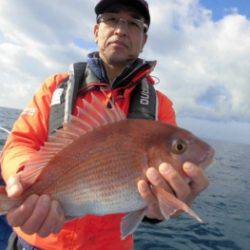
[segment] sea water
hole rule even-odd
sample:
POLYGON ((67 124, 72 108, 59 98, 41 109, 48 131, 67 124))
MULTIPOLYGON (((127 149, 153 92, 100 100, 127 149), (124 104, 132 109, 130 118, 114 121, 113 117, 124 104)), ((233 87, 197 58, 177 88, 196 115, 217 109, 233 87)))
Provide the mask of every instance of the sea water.
POLYGON ((150 249, 155 250, 166 249, 191 250, 210 249, 215 250, 224 249, 241 250, 239 249, 250 250, 250 191, 250 145, 228 143, 216 141, 207 141, 214 147, 216 151, 215 163, 210 167, 206 171, 210 181, 210 186, 194 201, 193 208, 206 223, 201 225, 184 214, 177 218, 166 221, 158 225, 148 225, 142 224, 136 234, 136 249, 150 249))
MULTIPOLYGON (((215 163, 206 170, 211 185, 194 201, 193 208, 206 223, 201 225, 187 215, 183 214, 177 218, 173 218, 156 225, 142 223, 135 234, 135 246, 136 250, 161 250, 166 249, 177 250, 215 250, 226 249, 239 250, 241 249, 246 250, 250 250, 250 152, 250 145, 230 143, 229 142, 211 141, 207 141, 216 149, 215 163)), ((20 111, 12 109, 0 108, 0 125, 10 130, 13 123, 20 111)), ((5 249, 6 239, 9 234, 9 228, 6 224, 0 220, 0 250, 5 249)), ((0 131, 0 147, 4 143, 6 136, 4 132, 0 131)))

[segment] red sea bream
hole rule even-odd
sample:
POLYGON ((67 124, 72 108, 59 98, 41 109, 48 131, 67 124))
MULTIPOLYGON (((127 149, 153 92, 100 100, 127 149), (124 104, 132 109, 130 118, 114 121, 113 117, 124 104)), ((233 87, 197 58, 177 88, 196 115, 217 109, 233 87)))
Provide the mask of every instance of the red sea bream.
MULTIPOLYGON (((126 119, 122 111, 116 105, 109 109, 93 96, 91 104, 84 101, 85 109, 79 111, 77 117, 73 116, 70 122, 66 123, 62 129, 57 131, 55 135, 51 136, 41 149, 30 158, 21 174, 21 182, 30 185, 18 200, 9 200, 3 187, 0 188, 0 213, 5 214, 11 207, 19 205, 31 193, 46 194, 59 201, 66 215, 70 217, 76 217, 91 214, 102 215, 116 213, 127 213, 121 223, 121 232, 123 238, 133 233, 145 214, 146 204, 138 192, 137 183, 140 179, 145 179, 145 171, 150 167, 158 167, 161 162, 169 162, 185 179, 186 177, 182 169, 183 162, 189 161, 203 168, 212 162, 214 151, 210 146, 186 130, 156 121, 137 119, 126 119)), ((202 221, 188 206, 179 200, 173 195, 159 188, 154 188, 154 192, 158 199, 162 213, 167 219, 171 212, 177 209, 182 209, 196 219, 202 221)))

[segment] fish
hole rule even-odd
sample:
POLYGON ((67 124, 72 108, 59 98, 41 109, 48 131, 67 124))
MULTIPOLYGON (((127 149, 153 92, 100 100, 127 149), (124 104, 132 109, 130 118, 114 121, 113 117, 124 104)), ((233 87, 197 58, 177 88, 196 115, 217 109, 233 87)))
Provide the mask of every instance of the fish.
MULTIPOLYGON (((121 238, 124 239, 134 232, 146 214, 147 205, 140 195, 137 186, 138 181, 143 179, 147 181, 146 174, 147 169, 151 167, 157 168, 160 163, 166 162, 172 165, 186 181, 190 181, 182 169, 183 162, 189 161, 203 168, 207 167, 213 161, 214 149, 209 145, 185 129, 157 121, 142 119, 128 119, 117 104, 111 103, 106 107, 96 96, 92 94, 91 101, 82 100, 84 108, 78 108, 77 115, 72 115, 69 122, 64 123, 62 129, 57 130, 55 134, 51 135, 41 148, 31 156, 20 173, 20 181, 27 187, 21 197, 14 199, 8 198, 4 187, 0 187, 0 214, 6 214, 10 209, 19 205, 30 195, 35 193, 39 195, 46 194, 52 198, 58 200, 68 218, 82 217, 88 214, 103 215, 107 214, 122 213, 126 214, 121 221, 121 238)), ((158 187, 151 188, 157 198, 161 212, 165 219, 169 219, 171 213, 177 209, 181 209, 200 222, 203 222, 194 211, 174 195, 158 187)))

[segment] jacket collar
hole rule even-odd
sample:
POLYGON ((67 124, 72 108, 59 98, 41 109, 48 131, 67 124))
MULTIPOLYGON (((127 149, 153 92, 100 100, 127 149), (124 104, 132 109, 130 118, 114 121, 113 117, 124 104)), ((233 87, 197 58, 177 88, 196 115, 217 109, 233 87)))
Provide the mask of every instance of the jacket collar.
MULTIPOLYGON (((112 89, 126 85, 132 81, 139 73, 144 71, 148 73, 149 75, 148 71, 151 72, 154 68, 156 64, 156 61, 146 61, 142 59, 138 58, 137 59, 127 65, 127 66, 119 76, 117 76, 111 84, 112 89)), ((109 83, 109 81, 105 68, 101 59, 99 56, 99 52, 93 52, 88 55, 88 58, 87 63, 92 72, 93 72, 100 81, 105 83, 109 83)), ((140 79, 144 77, 146 76, 142 74, 143 75, 140 79)))

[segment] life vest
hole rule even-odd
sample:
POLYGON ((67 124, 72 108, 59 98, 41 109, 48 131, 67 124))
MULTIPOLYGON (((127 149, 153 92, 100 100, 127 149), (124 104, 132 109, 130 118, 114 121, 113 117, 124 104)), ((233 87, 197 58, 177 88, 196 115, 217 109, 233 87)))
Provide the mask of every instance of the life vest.
MULTIPOLYGON (((94 74, 85 62, 79 62, 74 64, 70 73, 69 78, 65 79, 55 91, 52 96, 50 116, 49 123, 49 134, 53 134, 56 130, 62 127, 63 122, 68 122, 73 111, 73 107, 74 107, 79 90, 84 91, 89 91, 93 89, 100 89, 107 87, 107 83, 101 83, 100 81, 94 74)), ((153 120, 157 119, 157 97, 155 89, 151 82, 148 81, 146 77, 135 83, 136 85, 131 97, 128 118, 147 119, 153 120)))

